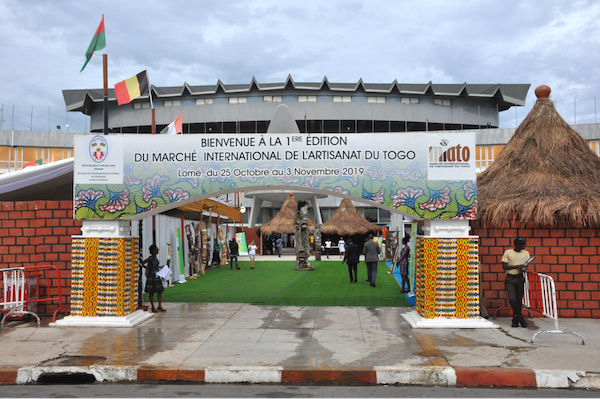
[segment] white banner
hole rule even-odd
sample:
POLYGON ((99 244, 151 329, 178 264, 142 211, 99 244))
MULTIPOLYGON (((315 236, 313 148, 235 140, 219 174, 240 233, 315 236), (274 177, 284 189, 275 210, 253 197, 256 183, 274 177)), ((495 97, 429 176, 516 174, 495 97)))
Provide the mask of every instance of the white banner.
POLYGON ((76 135, 75 140, 75 204, 76 218, 125 218, 165 204, 226 190, 230 192, 249 187, 276 187, 287 186, 334 192, 347 197, 357 197, 395 208, 420 218, 474 218, 476 203, 475 133, 431 133, 308 134, 236 134, 150 135, 76 135))

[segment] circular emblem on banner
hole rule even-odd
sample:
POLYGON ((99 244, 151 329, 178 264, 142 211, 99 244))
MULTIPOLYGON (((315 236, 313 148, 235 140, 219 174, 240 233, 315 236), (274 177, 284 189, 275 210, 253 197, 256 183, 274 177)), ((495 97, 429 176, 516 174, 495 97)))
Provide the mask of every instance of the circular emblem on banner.
POLYGON ((91 158, 96 162, 101 162, 105 160, 108 154, 108 144, 105 138, 101 136, 94 136, 90 142, 89 149, 91 158))

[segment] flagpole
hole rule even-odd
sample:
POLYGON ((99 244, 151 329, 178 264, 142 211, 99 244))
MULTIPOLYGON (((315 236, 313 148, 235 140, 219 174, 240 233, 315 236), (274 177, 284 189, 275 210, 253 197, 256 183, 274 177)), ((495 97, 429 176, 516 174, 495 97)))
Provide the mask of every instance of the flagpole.
MULTIPOLYGON (((152 94, 151 84, 150 84, 147 72, 146 71, 146 75, 148 79, 148 86, 150 104, 151 108, 152 130, 152 135, 154 135, 156 130, 155 119, 155 110, 153 105, 152 94)), ((152 215, 152 234, 153 244, 157 245, 156 244, 156 215, 152 215)))
POLYGON ((103 109, 104 125, 103 129, 104 135, 108 135, 108 88, 107 59, 107 55, 105 52, 103 55, 103 70, 104 88, 103 109))
MULTIPOLYGON (((150 82, 148 77, 148 83, 149 89, 148 87, 149 93, 149 97, 151 109, 152 127, 152 134, 154 135, 156 131, 155 116, 155 110, 153 105, 152 94, 152 90, 150 82)), ((148 76, 148 73, 146 71, 146 76, 148 76)))
POLYGON ((104 76, 104 101, 103 105, 104 119, 104 134, 107 135, 108 133, 108 55, 105 50, 104 54, 102 54, 102 68, 104 76))

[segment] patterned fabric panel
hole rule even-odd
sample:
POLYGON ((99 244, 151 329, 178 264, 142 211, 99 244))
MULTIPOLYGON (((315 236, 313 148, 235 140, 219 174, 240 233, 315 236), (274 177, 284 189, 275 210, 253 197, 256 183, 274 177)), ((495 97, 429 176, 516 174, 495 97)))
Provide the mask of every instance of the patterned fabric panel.
POLYGON ((423 318, 474 318, 479 316, 478 246, 478 238, 439 238, 417 237, 416 266, 416 310, 423 318))
POLYGON ((101 316, 125 316, 135 311, 137 307, 138 272, 137 263, 138 251, 137 238, 73 238, 72 247, 72 278, 71 315, 92 317, 101 316))

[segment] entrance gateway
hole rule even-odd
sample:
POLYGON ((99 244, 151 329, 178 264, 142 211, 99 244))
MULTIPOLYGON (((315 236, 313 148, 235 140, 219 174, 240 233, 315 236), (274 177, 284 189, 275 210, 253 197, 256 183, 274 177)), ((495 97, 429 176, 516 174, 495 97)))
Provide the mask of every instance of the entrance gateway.
POLYGON ((153 315, 137 309, 138 238, 131 236, 131 222, 177 207, 221 194, 261 190, 291 190, 296 187, 308 192, 337 196, 375 205, 417 220, 425 220, 424 235, 416 237, 416 311, 408 314, 406 320, 414 327, 490 327, 487 321, 479 317, 478 237, 469 235, 469 220, 475 219, 477 206, 475 151, 475 133, 435 133, 297 134, 137 135, 76 135, 74 146, 74 217, 83 221, 82 236, 73 236, 71 314, 55 324, 62 325, 134 325, 153 315))

